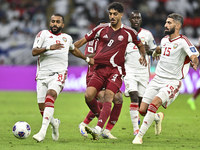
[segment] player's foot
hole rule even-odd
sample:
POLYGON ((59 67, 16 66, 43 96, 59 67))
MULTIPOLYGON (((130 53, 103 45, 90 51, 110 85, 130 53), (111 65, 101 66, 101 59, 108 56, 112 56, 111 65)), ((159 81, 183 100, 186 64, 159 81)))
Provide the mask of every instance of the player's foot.
POLYGON ((38 142, 42 142, 44 140, 45 136, 43 133, 39 132, 37 134, 33 135, 33 139, 37 141, 38 142))
POLYGON ((137 135, 132 142, 134 144, 142 144, 143 143, 142 138, 137 135))
POLYGON ((53 119, 55 120, 55 125, 51 127, 52 129, 52 138, 55 142, 56 141, 59 139, 59 129, 58 131, 59 127, 59 126, 61 122, 60 120, 56 118, 57 119, 53 119))
POLYGON ((136 129, 133 134, 136 136, 139 132, 139 129, 136 129))
POLYGON ((161 133, 162 128, 161 124, 163 119, 164 119, 164 114, 161 112, 158 113, 158 114, 160 118, 160 120, 156 122, 155 123, 155 134, 158 135, 161 133))
POLYGON ((111 130, 105 129, 102 134, 102 137, 106 139, 118 139, 112 135, 110 131, 111 130))
POLYGON ((79 124, 79 126, 80 134, 84 137, 88 137, 88 135, 85 129, 85 125, 86 126, 88 125, 86 124, 82 122, 82 123, 79 124))
POLYGON ((90 128, 89 126, 85 126, 85 128, 86 132, 92 135, 94 141, 95 140, 99 140, 100 134, 102 133, 98 132, 99 131, 95 128, 90 128))
POLYGON ((195 101, 191 98, 190 97, 187 101, 187 103, 191 106, 189 107, 193 110, 197 110, 196 109, 195 101))

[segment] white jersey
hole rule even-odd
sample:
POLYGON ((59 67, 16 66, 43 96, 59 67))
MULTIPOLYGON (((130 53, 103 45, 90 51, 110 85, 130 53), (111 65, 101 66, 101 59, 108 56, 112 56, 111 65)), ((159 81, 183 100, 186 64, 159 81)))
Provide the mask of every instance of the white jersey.
POLYGON ((33 46, 33 48, 37 47, 40 48, 44 47, 58 43, 64 44, 64 48, 63 48, 59 50, 49 50, 45 52, 38 57, 38 62, 37 75, 38 77, 42 77, 42 75, 50 74, 51 73, 56 72, 61 73, 59 72, 64 72, 67 70, 68 64, 68 56, 69 50, 73 50, 75 48, 73 42, 72 38, 70 35, 63 33, 58 34, 54 34, 49 30, 43 30, 39 32, 36 37, 33 46))
MULTIPOLYGON (((141 56, 139 52, 139 51, 138 47, 134 44, 132 43, 130 43, 127 45, 125 59, 125 64, 126 74, 136 75, 145 76, 149 76, 150 72, 150 59, 148 55, 146 55, 147 65, 147 67, 144 66, 139 63, 139 59, 141 56)), ((138 33, 138 35, 144 45, 146 41, 147 45, 149 45, 150 49, 155 49, 157 46, 153 37, 153 36, 150 31, 142 28, 141 27, 138 33)))
POLYGON ((177 79, 179 80, 184 78, 188 72, 189 71, 190 61, 189 57, 192 55, 197 55, 198 58, 199 53, 195 47, 189 40, 188 38, 182 35, 181 35, 172 40, 169 39, 169 36, 165 36, 161 41, 161 56, 156 68, 155 74, 158 75, 158 76, 171 79, 177 79))

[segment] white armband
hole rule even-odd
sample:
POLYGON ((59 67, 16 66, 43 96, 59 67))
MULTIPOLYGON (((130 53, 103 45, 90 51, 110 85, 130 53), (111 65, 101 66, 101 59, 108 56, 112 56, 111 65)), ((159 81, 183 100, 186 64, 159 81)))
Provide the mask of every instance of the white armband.
POLYGON ((89 56, 88 58, 87 56, 85 61, 86 61, 88 64, 90 60, 89 56))
POLYGON ((46 49, 47 51, 50 50, 50 45, 45 47, 47 48, 46 49))

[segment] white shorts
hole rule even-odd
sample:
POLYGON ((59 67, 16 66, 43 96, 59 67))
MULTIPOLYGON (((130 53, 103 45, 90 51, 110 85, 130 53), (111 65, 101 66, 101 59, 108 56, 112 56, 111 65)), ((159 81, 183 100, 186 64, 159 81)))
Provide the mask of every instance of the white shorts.
POLYGON ((47 91, 50 89, 52 89, 56 91, 58 97, 59 94, 62 90, 64 86, 67 74, 67 72, 65 73, 53 73, 50 75, 46 75, 41 78, 37 79, 37 99, 38 103, 45 103, 45 99, 47 91))
POLYGON ((148 86, 149 81, 149 77, 147 76, 132 75, 130 76, 131 75, 126 75, 124 79, 125 87, 125 91, 124 95, 128 97, 129 96, 129 92, 136 91, 138 91, 138 95, 139 97, 143 97, 147 84, 148 86))
POLYGON ((179 94, 182 82, 181 80, 174 80, 163 78, 156 76, 150 81, 150 82, 146 89, 145 93, 143 97, 142 101, 148 104, 150 104, 155 96, 158 96, 162 101, 162 105, 165 109, 169 105, 175 100, 178 95, 179 94))

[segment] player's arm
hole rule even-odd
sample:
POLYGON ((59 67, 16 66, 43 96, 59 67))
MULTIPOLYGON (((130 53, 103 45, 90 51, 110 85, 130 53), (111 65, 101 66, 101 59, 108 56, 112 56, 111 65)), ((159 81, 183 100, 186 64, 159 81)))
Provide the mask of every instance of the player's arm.
POLYGON ((161 53, 161 47, 159 46, 157 46, 155 50, 154 50, 152 54, 153 60, 156 60, 154 59, 159 60, 161 53))
POLYGON ((143 45, 141 41, 137 46, 139 50, 141 56, 139 60, 140 64, 146 66, 147 66, 147 62, 145 57, 145 53, 146 54, 144 45, 143 45))
POLYGON ((74 46, 78 48, 82 47, 83 45, 87 43, 87 41, 85 37, 79 40, 74 43, 74 46))
POLYGON ((72 50, 69 50, 69 52, 75 56, 80 58, 84 60, 90 65, 94 65, 94 59, 92 58, 90 58, 86 56, 76 47, 72 50))
POLYGON ((94 57, 96 53, 92 53, 85 55, 86 57, 93 58, 94 57))
POLYGON ((32 51, 32 56, 37 56, 49 50, 61 50, 59 49, 64 48, 63 44, 59 43, 51 45, 44 47, 40 48, 38 47, 33 48, 32 51))
POLYGON ((191 60, 190 64, 192 68, 196 71, 197 71, 197 66, 198 68, 199 62, 198 57, 195 55, 191 55, 190 58, 191 60))

